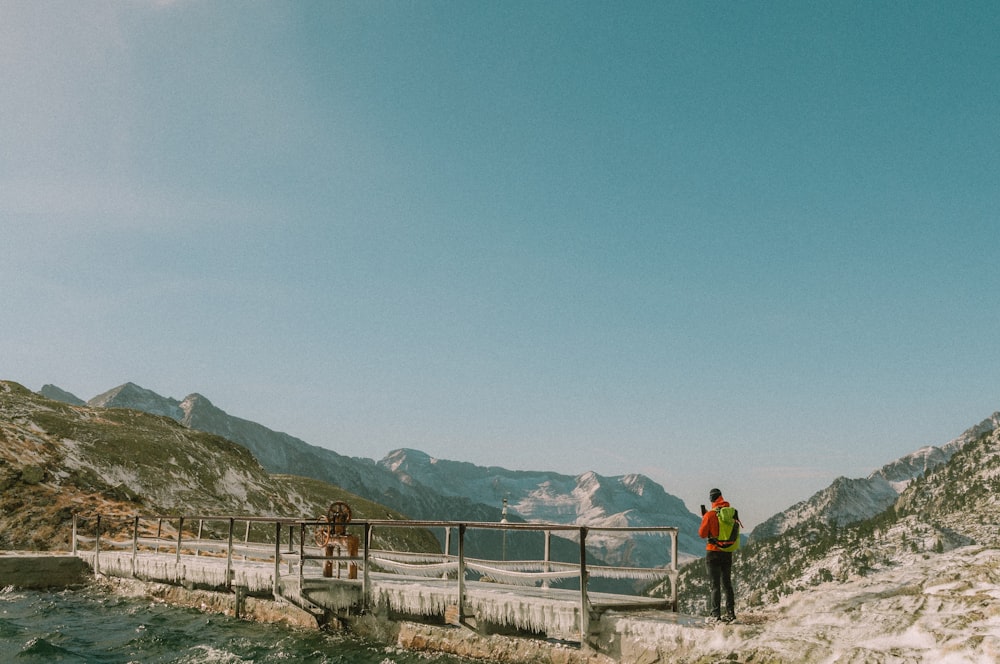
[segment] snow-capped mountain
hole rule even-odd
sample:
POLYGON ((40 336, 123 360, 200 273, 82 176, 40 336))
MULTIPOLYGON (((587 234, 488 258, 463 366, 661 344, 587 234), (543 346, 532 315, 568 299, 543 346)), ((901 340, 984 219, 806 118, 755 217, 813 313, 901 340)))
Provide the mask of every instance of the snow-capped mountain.
MULTIPOLYGON (((705 545, 696 536, 700 518, 689 512, 681 500, 667 493, 661 485, 638 473, 608 478, 591 471, 577 476, 542 471, 517 471, 495 466, 485 467, 470 463, 437 459, 417 450, 399 449, 388 454, 379 464, 397 475, 401 480, 436 487, 445 495, 465 498, 487 504, 499 505, 506 499, 510 513, 523 517, 525 521, 583 525, 591 527, 648 526, 680 526, 679 550, 696 556, 705 545)), ((600 550, 600 555, 613 564, 638 565, 665 564, 667 545, 663 537, 652 536, 639 538, 634 548, 623 549, 618 538, 597 531, 591 533, 587 541, 600 550)))
POLYGON ((949 461, 953 455, 968 443, 986 433, 1000 428, 1000 411, 940 447, 928 446, 888 463, 865 478, 851 479, 839 477, 828 487, 759 524, 752 533, 752 540, 762 540, 775 537, 802 523, 820 522, 836 526, 841 526, 874 517, 893 505, 910 483, 949 461))
MULTIPOLYGON (((196 392, 178 401, 128 382, 91 399, 87 406, 101 408, 127 408, 169 417, 191 428, 220 435, 249 449, 267 471, 309 477, 325 481, 419 519, 483 521, 500 521, 503 498, 508 498, 509 519, 593 526, 679 526, 679 557, 686 559, 703 554, 703 543, 695 537, 700 519, 686 509, 682 501, 645 476, 635 475, 607 478, 592 472, 576 477, 541 471, 513 471, 496 467, 486 468, 464 462, 437 460, 414 450, 396 450, 377 463, 371 459, 347 457, 245 419, 230 415, 196 392)), ((624 545, 621 539, 595 532, 587 538, 594 555, 611 563, 654 565, 669 563, 669 539, 656 535, 642 536, 637 546, 624 545)))

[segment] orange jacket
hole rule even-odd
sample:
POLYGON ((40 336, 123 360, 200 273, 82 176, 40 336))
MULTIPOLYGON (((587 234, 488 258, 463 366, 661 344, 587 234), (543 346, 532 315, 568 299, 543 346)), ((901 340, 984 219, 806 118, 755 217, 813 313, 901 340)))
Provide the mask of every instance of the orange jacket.
MULTIPOLYGON (((719 534, 719 529, 718 516, 715 510, 718 508, 731 506, 722 496, 715 500, 703 516, 701 524, 699 528, 699 537, 704 539, 713 538, 717 538, 719 534)), ((706 545, 706 551, 722 551, 719 547, 709 541, 706 545)))

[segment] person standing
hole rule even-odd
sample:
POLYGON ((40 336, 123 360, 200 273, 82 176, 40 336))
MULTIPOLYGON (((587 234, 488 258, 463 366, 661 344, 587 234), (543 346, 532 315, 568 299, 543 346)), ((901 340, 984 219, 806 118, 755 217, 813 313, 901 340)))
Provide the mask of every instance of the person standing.
POLYGON ((710 609, 712 618, 726 622, 732 622, 735 618, 734 592, 732 581, 732 569, 733 553, 739 546, 739 530, 740 524, 737 511, 723 498, 721 491, 714 487, 709 493, 711 508, 707 510, 702 506, 703 517, 699 530, 699 537, 706 539, 706 565, 711 584, 710 609), (722 613, 722 595, 724 591, 725 597, 725 614, 722 613))

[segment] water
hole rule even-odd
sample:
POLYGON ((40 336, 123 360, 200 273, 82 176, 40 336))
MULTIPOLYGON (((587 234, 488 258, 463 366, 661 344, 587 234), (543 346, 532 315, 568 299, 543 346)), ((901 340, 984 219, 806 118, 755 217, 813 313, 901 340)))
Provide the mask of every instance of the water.
POLYGON ((146 600, 108 595, 93 589, 55 592, 24 591, 8 588, 0 590, 0 663, 60 662, 98 664, 254 664, 277 663, 343 664, 466 664, 472 661, 451 656, 416 653, 363 641, 348 635, 247 622, 215 614, 206 614, 146 600))

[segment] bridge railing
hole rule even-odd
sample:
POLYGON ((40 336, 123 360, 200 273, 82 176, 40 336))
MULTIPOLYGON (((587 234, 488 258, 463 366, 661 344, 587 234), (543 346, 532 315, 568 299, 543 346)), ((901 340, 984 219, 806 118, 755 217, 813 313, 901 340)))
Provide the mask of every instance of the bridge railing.
MULTIPOLYGON (((480 579, 507 585, 548 587, 550 583, 563 579, 578 579, 579 587, 581 633, 587 634, 589 618, 599 603, 591 601, 590 580, 597 578, 643 581, 657 588, 670 581, 669 608, 677 611, 678 543, 678 529, 674 527, 595 527, 561 524, 428 521, 383 521, 364 521, 363 555, 359 559, 365 574, 364 583, 369 584, 369 570, 376 568, 406 576, 454 577, 458 592, 457 621, 462 622, 469 573, 478 574, 480 579), (669 567, 632 567, 595 564, 587 549, 588 536, 599 534, 603 536, 633 537, 637 535, 665 535, 670 537, 669 567), (514 560, 473 558, 466 554, 466 539, 470 532, 476 530, 509 533, 535 532, 544 534, 544 554, 542 560, 514 560), (375 529, 404 527, 445 528, 444 553, 439 556, 373 550, 368 544, 375 529), (551 539, 555 532, 578 542, 579 558, 573 562, 551 560, 551 539), (457 555, 450 554, 452 533, 457 533, 457 555)), ((301 522, 305 527, 320 526, 323 522, 301 522)), ((650 608, 649 602, 639 602, 637 597, 636 606, 650 608)), ((615 607, 624 608, 628 605, 619 601, 615 607)))
POLYGON ((316 547, 316 530, 331 527, 328 521, 269 517, 202 515, 174 516, 73 516, 72 552, 90 551, 95 572, 101 573, 101 551, 131 551, 131 575, 136 576, 138 555, 149 553, 172 556, 179 565, 183 556, 225 559, 225 588, 232 590, 235 565, 246 564, 273 566, 273 594, 280 596, 283 565, 287 574, 298 574, 300 587, 304 576, 328 575, 334 565, 340 578, 342 566, 353 566, 361 572, 362 597, 366 608, 370 607, 373 574, 452 579, 457 591, 457 621, 463 621, 470 578, 513 586, 549 586, 563 579, 578 579, 581 632, 586 633, 588 619, 599 603, 592 601, 591 579, 626 579, 645 583, 647 587, 670 583, 669 598, 661 601, 677 611, 678 544, 676 527, 593 527, 559 524, 388 520, 353 521, 341 526, 341 532, 357 534, 358 547, 355 555, 341 547, 316 547), (589 537, 633 537, 665 534, 670 540, 669 567, 633 567, 596 564, 587 547, 589 537), (467 556, 467 537, 474 531, 500 531, 505 539, 511 533, 535 532, 544 535, 544 555, 538 560, 487 559, 467 556), (374 532, 401 528, 444 529, 444 552, 383 551, 372 547, 374 532), (571 562, 553 560, 550 555, 552 535, 574 540, 579 546, 579 559, 571 562), (457 548, 451 542, 457 534, 457 548))

